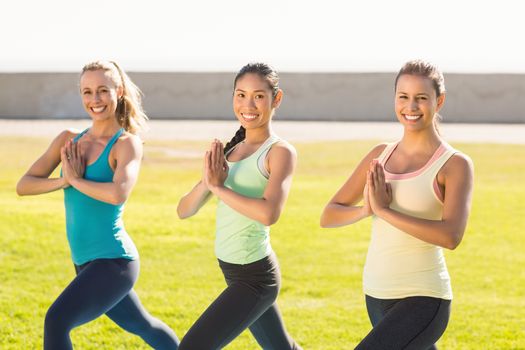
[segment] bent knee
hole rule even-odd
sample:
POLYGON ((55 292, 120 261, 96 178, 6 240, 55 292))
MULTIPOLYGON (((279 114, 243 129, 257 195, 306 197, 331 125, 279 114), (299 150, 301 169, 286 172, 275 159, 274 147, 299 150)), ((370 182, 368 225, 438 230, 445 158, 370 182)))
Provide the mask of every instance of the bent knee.
POLYGON ((55 307, 51 306, 46 313, 44 325, 45 332, 53 332, 68 333, 74 326, 67 320, 65 316, 66 316, 64 312, 55 307))

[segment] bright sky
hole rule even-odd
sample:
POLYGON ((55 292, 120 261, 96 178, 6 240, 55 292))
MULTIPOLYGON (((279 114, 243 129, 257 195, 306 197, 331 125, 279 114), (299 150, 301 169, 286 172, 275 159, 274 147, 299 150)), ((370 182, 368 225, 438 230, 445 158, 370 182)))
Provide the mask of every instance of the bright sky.
POLYGON ((236 71, 248 61, 267 61, 279 71, 397 71, 406 60, 422 58, 435 62, 446 72, 496 72, 525 73, 525 19, 520 0, 487 1, 483 0, 358 0, 165 0, 83 0, 12 0, 1 3, 0 28, 2 47, 0 58, 0 71, 78 71, 87 62, 98 58, 115 59, 128 71, 236 71))

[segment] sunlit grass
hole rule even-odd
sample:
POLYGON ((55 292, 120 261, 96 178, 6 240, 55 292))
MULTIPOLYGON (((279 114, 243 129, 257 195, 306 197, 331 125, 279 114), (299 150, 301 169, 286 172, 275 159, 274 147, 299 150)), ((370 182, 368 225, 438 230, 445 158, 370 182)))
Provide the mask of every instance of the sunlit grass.
MULTIPOLYGON (((376 142, 332 142, 297 144, 299 163, 290 197, 280 220, 272 229, 272 244, 281 264, 283 284, 278 300, 289 332, 305 349, 352 349, 370 329, 361 288, 361 275, 369 239, 370 221, 366 220, 353 226, 339 229, 320 229, 318 223, 321 210, 363 156, 376 142)), ((525 225, 524 146, 467 144, 454 144, 471 156, 475 164, 475 187, 473 209, 464 240, 456 250, 446 254, 454 292, 452 317, 447 330, 439 344, 442 349, 525 349, 525 253, 525 225)), ((215 206, 213 201, 204 207, 196 217, 183 221, 177 219, 175 210, 178 199, 196 183, 201 174, 201 156, 206 144, 199 142, 151 142, 145 145, 146 152, 139 182, 127 205, 125 216, 126 227, 138 247, 141 257, 141 275, 135 288, 147 309, 172 327, 181 338, 199 315, 225 286, 213 252, 215 206)), ((64 231, 63 198, 60 192, 36 197, 18 198, 13 190, 17 180, 51 140, 32 138, 3 138, 0 142, 1 175, 0 180, 0 321, 0 349, 38 349, 42 347, 43 321, 47 308, 74 276, 64 231)), ((120 329, 106 318, 102 317, 73 331, 71 336, 77 349, 147 349, 143 342, 120 329)), ((257 345, 249 333, 245 332, 226 349, 256 349, 257 345)))

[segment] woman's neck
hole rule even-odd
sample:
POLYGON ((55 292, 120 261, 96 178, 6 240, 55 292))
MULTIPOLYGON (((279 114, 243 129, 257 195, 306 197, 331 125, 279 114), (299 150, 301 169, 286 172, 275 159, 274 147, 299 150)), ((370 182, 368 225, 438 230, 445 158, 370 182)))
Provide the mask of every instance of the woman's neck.
POLYGON ((271 133, 271 127, 269 126, 265 128, 250 129, 246 129, 246 132, 244 142, 248 144, 260 144, 267 140, 270 137, 271 133))
POLYGON ((414 131, 407 131, 406 129, 399 144, 400 147, 406 150, 410 153, 415 152, 433 152, 443 141, 435 129, 432 128, 428 130, 414 131))
POLYGON ((121 127, 115 118, 108 119, 99 121, 93 121, 92 125, 89 132, 92 136, 96 138, 101 137, 110 137, 114 135, 121 127))

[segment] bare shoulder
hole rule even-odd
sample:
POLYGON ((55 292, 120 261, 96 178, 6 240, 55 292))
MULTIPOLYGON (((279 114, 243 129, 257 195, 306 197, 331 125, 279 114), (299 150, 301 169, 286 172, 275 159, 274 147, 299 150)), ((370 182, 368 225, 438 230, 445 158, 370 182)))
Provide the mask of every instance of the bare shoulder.
POLYGON ((292 154, 297 154, 297 151, 293 145, 289 142, 285 140, 279 140, 274 144, 272 145, 272 149, 280 150, 280 152, 286 152, 292 154))
POLYGON ((389 144, 390 143, 380 143, 372 148, 369 152, 364 158, 363 160, 365 160, 368 162, 372 161, 374 159, 378 158, 385 149, 389 144))
POLYGON ((54 139, 52 143, 52 144, 60 147, 64 146, 67 141, 72 139, 79 135, 81 132, 80 130, 72 128, 68 128, 59 133, 54 139))
POLYGON ((453 155, 450 158, 445 164, 443 168, 445 175, 450 174, 450 175, 455 174, 469 174, 473 173, 474 166, 473 162, 469 156, 461 152, 458 152, 453 155))
POLYGON ((294 158, 298 157, 297 156, 297 152, 294 146, 288 142, 284 140, 279 140, 279 141, 272 145, 271 150, 270 148, 271 153, 278 154, 282 156, 290 156, 294 158))
POLYGON ((128 132, 124 131, 120 136, 116 145, 122 148, 135 148, 142 149, 143 141, 139 136, 128 132))
POLYGON ((371 151, 369 153, 370 155, 374 155, 376 157, 380 155, 385 149, 389 144, 390 143, 383 142, 385 143, 381 143, 373 147, 371 151))
POLYGON ((57 137, 57 139, 62 139, 65 141, 69 139, 71 139, 79 135, 82 131, 74 128, 70 128, 63 130, 57 137))
POLYGON ((142 139, 138 136, 134 134, 124 131, 119 137, 113 148, 116 158, 120 158, 122 156, 132 156, 132 158, 141 157, 143 149, 143 143, 142 139))

